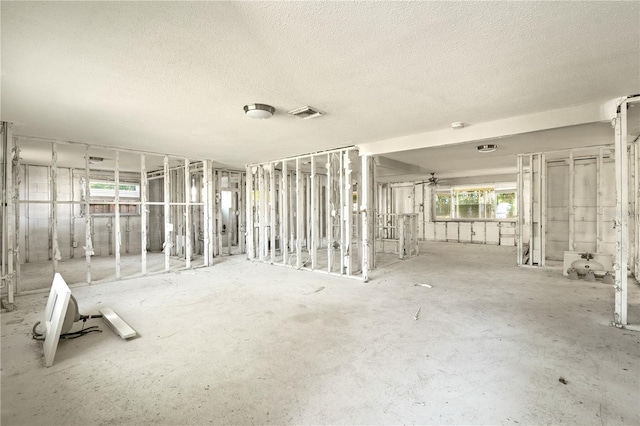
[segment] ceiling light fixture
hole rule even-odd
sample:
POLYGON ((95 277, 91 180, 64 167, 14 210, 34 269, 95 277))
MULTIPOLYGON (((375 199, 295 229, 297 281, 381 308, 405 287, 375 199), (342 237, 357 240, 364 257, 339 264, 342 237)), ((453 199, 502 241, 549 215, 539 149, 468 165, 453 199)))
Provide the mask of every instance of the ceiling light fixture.
POLYGON ((488 153, 496 151, 496 150, 498 147, 498 145, 494 144, 483 144, 485 145, 480 145, 476 147, 477 151, 481 153, 488 153))
POLYGON ((252 118, 259 119, 267 119, 271 117, 275 112, 275 108, 269 105, 256 103, 256 104, 245 105, 243 109, 244 109, 246 115, 252 118))

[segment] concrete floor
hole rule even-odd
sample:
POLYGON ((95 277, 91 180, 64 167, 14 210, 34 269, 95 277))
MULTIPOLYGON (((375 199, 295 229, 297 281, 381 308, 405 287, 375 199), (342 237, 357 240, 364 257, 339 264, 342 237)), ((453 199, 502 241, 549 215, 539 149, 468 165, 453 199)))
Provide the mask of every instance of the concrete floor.
MULTIPOLYGON (((75 340, 61 341, 54 365, 45 369, 41 342, 30 340, 31 325, 42 316, 47 293, 17 297, 18 311, 2 314, 1 421, 3 425, 218 424, 558 424, 587 425, 640 424, 640 333, 611 327, 614 294, 610 285, 567 280, 559 270, 516 268, 514 248, 440 243, 423 244, 421 257, 387 262, 387 266, 373 272, 370 283, 245 261, 241 256, 223 258, 214 267, 105 284, 72 287, 82 313, 95 313, 101 307, 111 307, 142 335, 124 342, 98 320, 89 321, 105 330, 75 340), (434 288, 414 286, 427 283, 434 288)), ((640 292, 636 283, 631 285, 630 317, 640 318, 640 292)))

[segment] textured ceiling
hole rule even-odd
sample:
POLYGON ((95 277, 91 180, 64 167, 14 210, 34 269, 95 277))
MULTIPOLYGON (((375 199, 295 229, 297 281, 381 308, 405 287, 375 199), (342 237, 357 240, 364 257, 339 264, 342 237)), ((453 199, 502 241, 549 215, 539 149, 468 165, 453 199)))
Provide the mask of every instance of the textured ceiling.
POLYGON ((454 121, 475 123, 613 98, 640 92, 640 2, 31 2, 1 2, 2 45, 1 120, 14 122, 19 134, 131 148, 211 159, 235 168, 250 163, 446 128, 454 121), (272 104, 278 111, 270 120, 253 120, 243 116, 242 105, 255 102, 272 104), (304 120, 287 115, 285 111, 308 104, 327 113, 322 118, 304 120))

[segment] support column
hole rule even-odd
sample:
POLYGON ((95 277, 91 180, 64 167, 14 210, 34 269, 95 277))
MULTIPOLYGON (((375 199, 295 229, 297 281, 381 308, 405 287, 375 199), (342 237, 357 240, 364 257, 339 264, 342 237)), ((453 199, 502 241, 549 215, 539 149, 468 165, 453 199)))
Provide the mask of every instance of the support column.
POLYGON ((620 111, 617 116, 615 130, 616 135, 615 140, 616 205, 616 253, 615 274, 615 306, 614 321, 616 326, 623 327, 627 324, 627 264, 628 242, 628 167, 627 144, 627 100, 620 105, 620 111))

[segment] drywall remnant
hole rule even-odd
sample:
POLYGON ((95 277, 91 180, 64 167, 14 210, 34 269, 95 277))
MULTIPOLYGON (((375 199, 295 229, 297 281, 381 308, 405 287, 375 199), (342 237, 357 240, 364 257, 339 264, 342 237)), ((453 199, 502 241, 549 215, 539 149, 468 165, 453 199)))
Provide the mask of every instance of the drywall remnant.
POLYGON ((418 320, 419 314, 420 314, 421 308, 419 308, 416 312, 414 316, 414 320, 418 320))
POLYGON ((432 286, 428 284, 416 284, 413 286, 419 286, 423 287, 432 288, 432 286))

